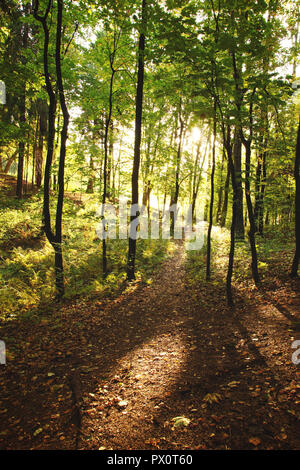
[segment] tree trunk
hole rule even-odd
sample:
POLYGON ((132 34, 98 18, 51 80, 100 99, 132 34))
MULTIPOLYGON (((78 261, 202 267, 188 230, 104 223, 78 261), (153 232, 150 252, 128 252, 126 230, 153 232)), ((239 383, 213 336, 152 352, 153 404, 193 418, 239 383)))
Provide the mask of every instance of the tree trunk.
POLYGON ((135 279, 135 269, 136 247, 136 229, 134 229, 135 222, 139 215, 135 213, 133 206, 138 204, 139 200, 139 189, 138 184, 140 160, 141 134, 142 124, 143 98, 144 74, 144 62, 145 40, 146 16, 146 0, 142 0, 142 30, 139 35, 138 56, 138 73, 137 80, 136 103, 135 126, 135 132, 134 155, 132 175, 132 193, 130 221, 129 247, 128 252, 127 277, 128 281, 135 279))
MULTIPOLYGON (((110 132, 108 134, 107 138, 109 141, 109 145, 107 141, 108 148, 107 163, 107 186, 106 190, 107 194, 107 198, 111 198, 111 181, 113 169, 113 122, 111 118, 111 110, 110 112, 109 124, 109 128, 110 132)), ((111 101, 112 97, 111 95, 109 99, 111 101)), ((112 73, 115 74, 115 72, 113 69, 112 73)))
POLYGON ((47 136, 47 103, 43 100, 38 100, 38 117, 37 136, 37 140, 35 160, 36 168, 36 184, 39 189, 42 183, 43 175, 43 151, 44 137, 47 136))
POLYGON ((223 184, 223 176, 224 164, 225 156, 224 147, 223 149, 223 153, 221 167, 221 171, 219 187, 218 194, 218 201, 216 219, 216 221, 219 225, 221 221, 221 214, 223 199, 223 193, 224 189, 223 184))
POLYGON ((105 216, 104 212, 105 208, 106 200, 109 194, 109 190, 108 189, 110 181, 110 169, 108 166, 108 161, 109 157, 108 150, 108 141, 109 131, 111 124, 112 108, 113 86, 115 71, 113 67, 114 59, 114 55, 113 55, 110 62, 111 70, 110 86, 109 97, 109 113, 105 123, 104 146, 104 153, 103 176, 103 186, 102 207, 102 211, 101 215, 103 223, 102 253, 102 275, 105 279, 107 275, 107 248, 105 230, 105 216))
POLYGON ((214 183, 215 165, 216 143, 217 122, 216 117, 216 101, 214 104, 214 111, 213 134, 213 138, 212 157, 211 180, 211 195, 210 200, 209 221, 207 237, 207 252, 206 273, 206 281, 210 280, 211 274, 211 234, 213 223, 213 217, 214 195, 214 183))
POLYGON ((228 267, 226 281, 226 285, 227 301, 229 306, 233 307, 234 305, 233 297, 232 292, 232 280, 234 260, 235 246, 235 237, 236 215, 237 188, 235 177, 235 172, 234 163, 232 157, 232 148, 229 142, 228 142, 226 147, 227 151, 228 160, 228 164, 231 177, 233 192, 232 220, 231 225, 231 236, 229 258, 228 263, 228 267))
POLYGON ((18 154, 18 150, 17 150, 10 156, 12 157, 9 157, 5 164, 4 171, 5 174, 9 174, 8 173, 12 164, 16 158, 17 154, 18 154))
POLYGON ((266 160, 267 152, 265 151, 263 152, 262 169, 262 174, 260 192, 260 206, 258 224, 258 233, 262 236, 263 236, 264 228, 264 197, 265 193, 267 176, 266 165, 266 160))
POLYGON ((258 157, 256 169, 255 186, 255 197, 254 216, 256 232, 258 231, 260 208, 260 199, 261 189, 262 169, 261 158, 261 154, 259 154, 258 157))
POLYGON ((69 118, 69 114, 66 106, 61 69, 61 50, 62 20, 63 4, 62 0, 57 0, 57 18, 55 59, 56 73, 56 79, 60 104, 63 116, 63 123, 60 142, 60 151, 58 177, 58 194, 55 225, 55 232, 53 232, 51 225, 50 202, 50 185, 51 169, 54 151, 55 129, 56 98, 50 78, 48 57, 49 49, 49 29, 47 19, 53 2, 49 0, 43 16, 39 15, 39 1, 36 0, 33 11, 34 18, 42 24, 44 33, 44 49, 43 53, 44 73, 47 93, 49 98, 48 117, 48 127, 47 150, 45 169, 44 184, 43 219, 44 228, 46 236, 54 249, 55 255, 55 269, 57 297, 63 296, 64 292, 64 278, 63 263, 62 240, 62 217, 64 194, 64 174, 66 150, 66 146, 69 118))
MULTIPOLYGON (((184 127, 184 123, 181 114, 181 98, 180 101, 179 116, 180 126, 179 137, 177 150, 176 157, 176 165, 175 180, 175 184, 174 191, 171 197, 170 206, 171 208, 174 204, 176 206, 178 202, 180 186, 179 181, 181 166, 181 157, 182 143, 184 127)), ((170 215, 170 219, 171 223, 170 231, 171 237, 174 237, 176 215, 173 210, 170 215)))
MULTIPOLYGON (((16 194, 18 198, 22 198, 23 194, 23 177, 24 165, 25 147, 25 143, 24 136, 22 136, 19 145, 18 167, 17 174, 17 181, 16 194)), ((21 127, 25 125, 26 119, 26 106, 25 102, 26 96, 26 85, 24 84, 21 97, 19 106, 20 114, 20 123, 21 127)))
POLYGON ((244 228, 243 205, 243 196, 242 179, 241 160, 242 150, 242 146, 241 139, 237 128, 235 132, 233 154, 234 152, 234 162, 236 177, 237 192, 236 207, 236 212, 235 231, 237 239, 244 240, 244 228))
POLYGON ((36 168, 36 184, 38 188, 40 188, 42 183, 43 167, 43 136, 41 132, 41 128, 39 124, 38 144, 37 142, 37 145, 35 158, 36 168))
POLYGON ((93 194, 94 192, 94 167, 93 160, 92 156, 90 156, 90 160, 89 165, 90 173, 91 173, 88 180, 86 192, 88 194, 93 194))
POLYGON ((222 209, 220 217, 220 225, 221 227, 225 227, 227 214, 228 204, 229 189, 230 177, 231 173, 230 172, 230 164, 228 159, 227 168, 227 173, 224 188, 224 197, 222 209))
POLYGON ((149 131, 149 136, 148 136, 146 152, 145 157, 145 162, 144 179, 143 194, 142 199, 142 203, 145 208, 148 204, 149 199, 151 190, 150 167, 150 162, 151 142, 151 135, 149 131))
MULTIPOLYGON (((26 122, 26 80, 24 77, 24 81, 22 87, 22 91, 20 99, 19 107, 20 117, 20 126, 23 132, 23 134, 19 143, 18 171, 17 172, 17 181, 16 194, 18 198, 22 198, 23 192, 23 176, 24 168, 25 146, 25 131, 24 127, 26 122)), ((29 28, 28 22, 23 25, 22 38, 22 46, 23 50, 26 50, 28 42, 29 28)), ((29 13, 30 4, 24 6, 24 14, 26 18, 29 13)), ((22 65, 25 66, 27 61, 23 55, 22 58, 22 65)))
POLYGON ((290 275, 294 278, 298 276, 298 272, 300 253, 300 173, 299 175, 300 169, 300 117, 299 122, 297 136, 296 154, 295 159, 294 174, 296 186, 295 197, 295 232, 296 244, 295 253, 293 261, 290 275))
MULTIPOLYGON (((199 140, 197 147, 195 161, 194 160, 193 171, 192 185, 191 196, 192 216, 192 223, 194 223, 195 219, 195 213, 197 194, 197 175, 199 163, 200 152, 201 140, 199 140)), ((201 174, 200 177, 201 179, 201 174)))
POLYGON ((251 152, 251 141, 243 141, 245 147, 246 153, 246 158, 245 163, 246 167, 245 172, 245 188, 247 207, 249 223, 249 231, 248 233, 250 244, 252 260, 251 265, 253 279, 257 285, 260 281, 258 270, 257 259, 257 253, 255 239, 255 223, 252 204, 250 189, 250 174, 251 152))
POLYGON ((59 165, 58 174, 58 193, 56 217, 56 234, 54 246, 55 250, 56 287, 59 298, 64 294, 64 278, 63 265, 62 242, 62 217, 64 194, 64 172, 65 168, 66 146, 68 135, 69 115, 65 99, 61 67, 61 47, 62 25, 63 0, 57 0, 57 21, 56 44, 56 51, 55 55, 56 63, 56 73, 60 104, 63 116, 63 124, 61 132, 59 165))

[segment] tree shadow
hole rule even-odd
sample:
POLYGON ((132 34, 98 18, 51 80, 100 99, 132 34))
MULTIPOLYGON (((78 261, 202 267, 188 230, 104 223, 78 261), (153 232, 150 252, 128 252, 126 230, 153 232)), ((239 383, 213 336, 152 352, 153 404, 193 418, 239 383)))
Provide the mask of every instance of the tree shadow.
MULTIPOLYGON (((192 419, 192 429, 177 430, 173 428, 168 437, 174 441, 179 440, 181 435, 185 436, 182 442, 188 442, 195 448, 226 449, 254 449, 248 438, 256 437, 263 447, 259 448, 280 449, 297 448, 296 428, 297 420, 291 410, 295 404, 288 400, 286 395, 281 395, 281 391, 290 383, 296 370, 295 366, 291 365, 291 352, 289 343, 281 368, 272 360, 273 350, 262 343, 272 333, 266 324, 263 330, 259 324, 255 325, 255 318, 262 320, 262 313, 258 307, 246 299, 240 299, 240 293, 236 291, 235 296, 237 300, 235 309, 231 310, 221 304, 219 311, 202 313, 194 307, 195 320, 202 319, 202 325, 197 327, 197 320, 189 331, 194 331, 194 340, 199 343, 197 350, 189 354, 186 360, 189 370, 188 374, 180 374, 171 394, 165 402, 165 409, 155 417, 157 422, 163 422, 168 419, 170 409, 174 409, 173 416, 184 414, 192 419), (214 324, 213 335, 206 328, 207 341, 202 341, 205 334, 204 322, 214 324), (252 322, 248 323, 250 317, 243 314, 251 310, 252 322), (256 327, 259 338, 255 335, 256 327), (284 434, 279 433, 284 428, 284 434)), ((283 348, 287 345, 283 339, 283 348)))
MULTIPOLYGON (((24 358, 18 365, 9 360, 1 379, 11 382, 0 397, 11 420, 2 448, 82 449, 103 447, 117 449, 182 448, 251 448, 249 437, 259 438, 266 447, 283 448, 296 446, 292 433, 295 428, 294 417, 287 414, 285 407, 278 400, 278 393, 286 383, 286 378, 261 351, 254 336, 255 320, 260 318, 261 312, 253 303, 239 297, 234 312, 226 306, 222 281, 191 287, 186 283, 179 254, 172 260, 167 260, 151 287, 132 283, 126 292, 108 304, 78 301, 72 308, 63 306, 48 323, 22 325, 22 331, 17 332, 22 343, 19 354, 24 358), (176 429, 172 418, 183 415, 192 420, 190 426, 176 429), (279 425, 287 429, 288 440, 276 441, 279 425), (243 315, 251 310, 252 323, 247 324, 248 318, 243 315)), ((10 325, 5 334, 16 333, 16 325, 10 325)), ((258 328, 261 340, 265 333, 258 328)))

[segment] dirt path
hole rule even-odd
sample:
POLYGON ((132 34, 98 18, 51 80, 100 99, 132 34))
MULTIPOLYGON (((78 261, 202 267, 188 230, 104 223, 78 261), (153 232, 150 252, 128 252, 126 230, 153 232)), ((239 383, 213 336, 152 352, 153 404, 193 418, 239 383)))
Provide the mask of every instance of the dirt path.
POLYGON ((0 427, 1 448, 10 449, 227 449, 299 449, 297 409, 299 402, 296 366, 291 363, 291 345, 294 335, 288 319, 261 298, 240 300, 234 313, 226 307, 223 288, 216 282, 191 288, 188 284, 184 267, 184 249, 180 244, 173 257, 167 260, 150 286, 132 285, 127 292, 114 301, 106 304, 91 302, 64 306, 52 316, 35 323, 11 323, 3 329, 5 336, 13 339, 18 348, 6 367, 0 370, 1 397, 2 401, 0 427))

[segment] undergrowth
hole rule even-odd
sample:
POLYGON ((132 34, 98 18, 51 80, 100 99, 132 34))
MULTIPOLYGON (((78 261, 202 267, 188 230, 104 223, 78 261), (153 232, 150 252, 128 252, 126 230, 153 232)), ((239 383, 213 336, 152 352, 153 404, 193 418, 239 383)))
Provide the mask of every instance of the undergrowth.
MULTIPOLYGON (((53 248, 46 239, 42 230, 42 195, 38 194, 21 201, 11 197, 0 196, 0 292, 1 318, 14 318, 24 314, 32 309, 44 308, 50 305, 55 295, 54 262, 53 248)), ((109 275, 103 281, 102 272, 102 254, 101 243, 95 231, 99 222, 97 215, 98 197, 91 195, 85 198, 85 204, 80 204, 70 198, 66 198, 64 207, 63 228, 63 245, 66 292, 65 298, 70 299, 80 296, 86 298, 112 295, 125 286, 128 240, 108 240, 107 246, 108 268, 109 275)), ((174 248, 168 240, 137 240, 136 273, 137 280, 150 283, 153 273, 174 248)), ((54 200, 51 209, 54 218, 55 205, 54 200)))
MULTIPOLYGON (((291 263, 295 243, 293 237, 293 232, 292 227, 288 231, 286 227, 281 229, 276 225, 276 230, 272 227, 266 228, 264 236, 256 235, 256 242, 258 258, 258 267, 262 281, 267 276, 274 263, 274 259, 279 258, 287 264, 291 263)), ((227 275, 228 259, 230 244, 230 232, 228 229, 214 226, 212 232, 211 261, 211 282, 218 283, 224 283, 227 275)), ((245 240, 241 241, 236 240, 235 251, 233 279, 233 283, 246 282, 252 282, 251 267, 251 254, 249 241, 246 233, 245 240)), ((206 237, 204 237, 204 243, 201 249, 196 251, 187 251, 186 268, 190 284, 201 281, 205 281, 206 273, 206 237)))

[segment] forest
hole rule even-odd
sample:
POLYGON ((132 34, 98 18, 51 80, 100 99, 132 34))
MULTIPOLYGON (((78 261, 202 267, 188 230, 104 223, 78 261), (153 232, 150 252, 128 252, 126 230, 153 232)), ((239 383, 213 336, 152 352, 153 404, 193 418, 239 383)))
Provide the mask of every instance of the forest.
POLYGON ((300 304, 299 273, 300 241, 300 0, 1 0, 0 11, 0 450, 74 450, 127 451, 299 450, 300 356, 300 304))

